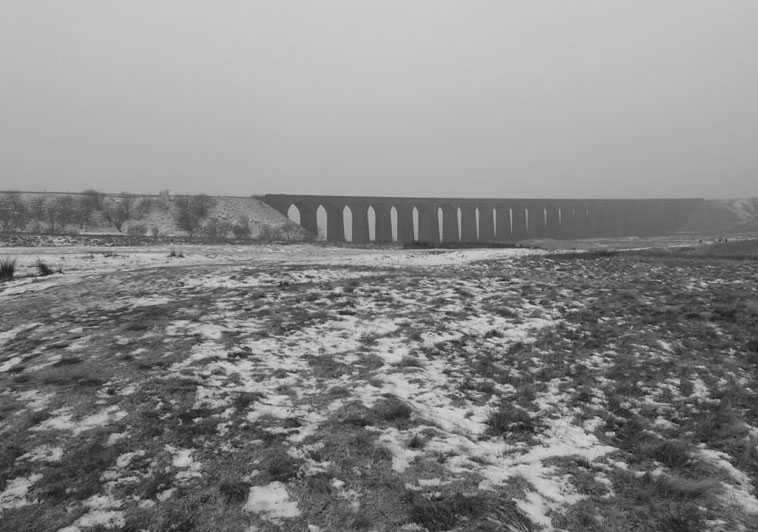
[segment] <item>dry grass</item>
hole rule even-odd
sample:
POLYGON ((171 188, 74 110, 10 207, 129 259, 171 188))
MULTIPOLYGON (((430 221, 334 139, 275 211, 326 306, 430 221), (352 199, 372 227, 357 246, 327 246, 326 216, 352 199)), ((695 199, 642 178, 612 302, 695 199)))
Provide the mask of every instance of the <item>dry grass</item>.
POLYGON ((398 269, 354 266, 191 267, 179 260, 160 270, 120 272, 4 300, 0 333, 0 494, 20 479, 34 478, 22 506, 3 500, 0 530, 59 530, 87 516, 94 497, 112 497, 123 520, 114 530, 307 530, 309 524, 324 530, 449 531, 541 530, 541 518, 563 531, 648 531, 756 530, 751 517, 729 503, 734 490, 749 498, 758 484, 758 363, 758 291, 754 261, 612 253, 596 253, 477 262, 447 267, 398 269), (244 509, 251 490, 280 482, 301 514, 277 521, 244 509), (530 472, 536 469, 543 485, 561 486, 563 501, 551 501, 530 472), (591 450, 561 453, 579 437, 591 450), (529 502, 536 500, 550 507, 541 514, 529 502), (203 276, 220 283, 195 283, 203 276))
POLYGON ((9 281, 13 279, 15 273, 16 263, 17 263, 16 259, 8 257, 4 257, 0 259, 0 281, 9 281))

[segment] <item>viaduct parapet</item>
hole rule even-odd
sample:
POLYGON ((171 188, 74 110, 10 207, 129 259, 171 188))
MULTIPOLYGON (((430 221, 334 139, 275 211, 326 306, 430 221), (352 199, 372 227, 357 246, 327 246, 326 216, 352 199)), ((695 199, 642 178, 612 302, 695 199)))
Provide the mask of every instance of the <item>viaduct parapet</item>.
POLYGON ((326 240, 334 242, 345 242, 348 231, 353 243, 390 242, 408 243, 414 240, 432 242, 511 242, 535 238, 571 239, 605 237, 666 235, 675 232, 702 203, 703 199, 644 199, 638 200, 522 199, 420 198, 267 194, 259 198, 287 217, 293 207, 298 211, 300 225, 314 234, 318 233, 318 210, 323 209, 326 221, 326 240))

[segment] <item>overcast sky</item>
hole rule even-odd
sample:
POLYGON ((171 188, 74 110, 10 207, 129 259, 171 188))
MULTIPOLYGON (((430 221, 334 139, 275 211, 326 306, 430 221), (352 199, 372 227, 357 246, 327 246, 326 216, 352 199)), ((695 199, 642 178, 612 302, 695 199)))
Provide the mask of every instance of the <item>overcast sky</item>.
POLYGON ((758 2, 754 0, 547 1, 413 0, 204 1, 184 0, 0 0, 0 189, 79 191, 88 188, 146 193, 173 192, 242 195, 270 193, 484 197, 758 197, 758 2))

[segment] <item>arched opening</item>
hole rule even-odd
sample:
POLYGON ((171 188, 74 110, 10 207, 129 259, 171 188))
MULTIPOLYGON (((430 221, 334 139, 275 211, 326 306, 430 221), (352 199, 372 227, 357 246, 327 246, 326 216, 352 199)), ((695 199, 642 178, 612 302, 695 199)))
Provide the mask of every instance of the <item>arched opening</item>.
POLYGON ((347 242, 352 242, 353 240, 352 229, 353 231, 353 216, 352 209, 346 205, 343 209, 342 213, 344 233, 346 243, 347 242))
POLYGON ((462 218, 463 216, 461 208, 457 206, 456 210, 457 226, 457 232, 458 234, 453 236, 453 241, 458 242, 461 240, 462 228, 462 218))
POLYGON ((525 208, 524 211, 524 229, 528 235, 531 228, 532 221, 529 218, 529 208, 525 208))
POLYGON ((441 207, 437 207, 437 231, 440 243, 441 242, 443 241, 443 217, 444 219, 443 211, 441 207))
POLYGON ((317 235, 317 240, 326 240, 327 236, 327 213, 325 208, 321 205, 319 205, 316 212, 317 228, 318 228, 317 235))
POLYGON ((299 209, 296 205, 292 204, 288 209, 287 214, 288 218, 295 223, 302 225, 301 218, 301 214, 299 209))
POLYGON ((367 211, 369 238, 370 241, 375 242, 376 240, 376 213, 373 206, 369 206, 367 211))
POLYGON ((417 243, 420 239, 419 232, 420 231, 419 226, 419 213, 418 208, 414 206, 412 210, 413 235, 413 240, 417 243))
POLYGON ((393 205, 390 210, 391 234, 391 238, 393 242, 398 242, 398 213, 396 208, 393 205))

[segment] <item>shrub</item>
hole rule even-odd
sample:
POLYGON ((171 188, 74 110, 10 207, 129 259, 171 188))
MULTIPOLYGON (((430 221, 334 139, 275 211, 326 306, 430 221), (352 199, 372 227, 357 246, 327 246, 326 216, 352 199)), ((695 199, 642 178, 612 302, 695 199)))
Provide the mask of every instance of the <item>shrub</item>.
POLYGON ((174 202, 176 207, 174 217, 175 222, 179 228, 187 232, 190 238, 201 228, 202 222, 208 215, 214 204, 214 199, 203 194, 193 196, 186 196, 174 198, 174 202))
POLYGON ((404 424, 409 420, 413 412, 411 407, 397 397, 390 396, 380 399, 373 408, 374 413, 380 418, 388 422, 399 424, 404 424))
POLYGON ((289 455, 283 449, 277 449, 270 452, 263 462, 263 469, 268 475, 271 481, 276 481, 285 482, 297 476, 300 468, 300 463, 294 458, 289 455))
POLYGON ((178 252, 174 249, 172 249, 169 254, 168 257, 171 258, 184 258, 184 254, 182 252, 178 252))
POLYGON ((226 238, 232 227, 232 223, 217 217, 211 217, 203 223, 200 230, 203 235, 210 238, 226 238))
POLYGON ((671 468, 681 468, 687 465, 691 460, 689 453, 690 446, 688 442, 680 440, 666 440, 647 443, 643 443, 640 447, 641 452, 650 457, 660 462, 664 465, 671 468))
POLYGON ((247 499, 249 488, 248 484, 239 479, 224 478, 219 485, 219 490, 227 504, 239 504, 243 502, 247 499))
POLYGON ((144 236, 147 234, 148 230, 147 226, 143 224, 129 224, 126 231, 128 235, 133 236, 144 236))
POLYGON ((396 365, 401 368, 423 368, 424 366, 423 362, 417 358, 411 355, 404 355, 401 360, 396 365))
POLYGON ((56 273, 63 273, 62 268, 58 265, 50 265, 46 263, 39 258, 36 263, 36 267, 40 276, 47 276, 56 273))
POLYGON ((488 431, 491 435, 504 435, 510 433, 534 433, 536 428, 534 421, 526 411, 514 405, 503 402, 498 409, 492 411, 487 421, 488 431))
POLYGON ((276 227, 269 225, 263 225, 260 230, 258 235, 258 239, 265 242, 269 242, 280 241, 284 239, 284 236, 281 228, 276 227))
POLYGON ((235 238, 240 239, 249 238, 251 235, 251 231, 248 220, 245 216, 240 216, 237 221, 232 227, 231 230, 235 237, 235 238))
POLYGON ((7 281, 12 280, 14 276, 16 263, 16 259, 12 259, 8 257, 0 259, 0 281, 7 281))

